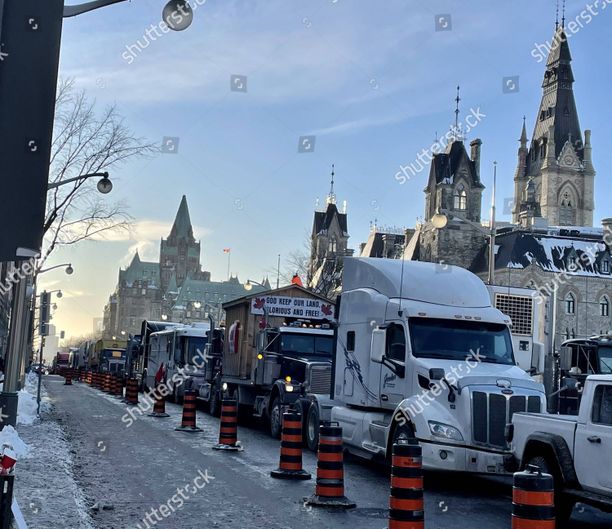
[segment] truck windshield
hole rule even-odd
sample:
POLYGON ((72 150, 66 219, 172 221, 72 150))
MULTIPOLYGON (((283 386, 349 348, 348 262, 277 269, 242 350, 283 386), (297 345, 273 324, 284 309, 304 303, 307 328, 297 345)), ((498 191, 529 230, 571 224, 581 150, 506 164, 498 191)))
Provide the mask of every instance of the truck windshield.
POLYGON ((202 367, 205 361, 205 348, 207 341, 207 337, 189 337, 187 344, 187 363, 202 367))
POLYGON ((297 334, 281 333, 281 349, 282 353, 296 356, 305 355, 322 355, 331 357, 333 346, 333 336, 321 336, 305 334, 297 334))
POLYGON ((612 374, 612 346, 601 346, 599 349, 599 357, 601 374, 612 374))
POLYGON ((409 323, 413 356, 419 357, 454 360, 464 360, 470 357, 482 362, 510 365, 515 364, 509 330, 505 325, 484 322, 421 318, 410 318, 409 323))

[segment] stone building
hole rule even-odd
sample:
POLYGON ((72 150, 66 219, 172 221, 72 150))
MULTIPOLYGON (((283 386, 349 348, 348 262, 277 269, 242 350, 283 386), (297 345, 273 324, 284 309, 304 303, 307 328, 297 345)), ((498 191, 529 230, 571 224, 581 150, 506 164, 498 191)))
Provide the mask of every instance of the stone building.
POLYGON ((337 206, 334 188, 334 169, 332 165, 330 192, 326 199, 325 209, 321 211, 315 211, 311 236, 311 245, 310 258, 308 267, 307 284, 314 292, 328 298, 333 299, 341 285, 341 274, 344 257, 352 255, 353 251, 348 249, 348 243, 349 237, 346 211, 340 212, 337 206))
MULTIPOLYGON (((221 303, 244 295, 246 291, 245 286, 236 278, 218 282, 211 281, 210 273, 202 270, 200 262, 200 244, 194 237, 186 197, 183 196, 174 222, 168 238, 161 240, 159 262, 142 261, 137 251, 128 266, 123 270, 119 270, 117 285, 104 309, 103 322, 105 337, 134 334, 139 334, 143 320, 164 320, 188 323, 205 319, 207 313, 211 313, 217 322, 223 319, 221 303)), ((262 287, 254 287, 255 292, 262 287)))

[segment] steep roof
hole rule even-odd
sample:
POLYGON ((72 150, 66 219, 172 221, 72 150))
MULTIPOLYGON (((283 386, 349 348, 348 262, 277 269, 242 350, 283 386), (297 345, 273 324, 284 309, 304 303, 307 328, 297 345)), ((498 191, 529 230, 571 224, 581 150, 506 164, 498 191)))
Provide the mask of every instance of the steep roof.
MULTIPOLYGON (((235 299, 244 296, 246 291, 243 284, 239 282, 237 278, 231 278, 230 280, 221 282, 197 280, 187 277, 184 282, 175 301, 175 306, 184 306, 191 301, 198 301, 204 303, 217 304, 235 299)), ((261 287, 254 286, 252 291, 263 290, 261 287)))
POLYGON ((555 148, 554 156, 558 158, 567 140, 575 147, 578 156, 582 161, 584 152, 582 142, 582 135, 573 90, 574 77, 571 65, 571 55, 567 38, 563 28, 559 27, 554 34, 542 85, 543 93, 535 124, 534 131, 527 161, 527 176, 536 174, 542 160, 538 157, 534 160, 533 149, 539 149, 543 137, 548 137, 550 129, 553 129, 555 148))
MULTIPOLYGON (((547 272, 558 273, 565 273, 578 276, 595 276, 611 278, 610 273, 603 273, 602 261, 610 259, 610 250, 603 241, 603 231, 591 228, 583 232, 580 228, 565 227, 553 228, 537 232, 518 229, 499 234, 496 239, 497 252, 495 262, 496 269, 506 268, 519 269, 524 269, 534 265, 547 272)), ((485 244, 475 261, 472 270, 477 273, 487 271, 487 254, 488 250, 485 244)))
POLYGON ((141 261, 137 250, 129 266, 124 270, 119 270, 119 284, 125 282, 126 286, 132 286, 135 281, 142 281, 146 280, 149 284, 149 287, 153 287, 158 288, 160 284, 159 263, 141 261))
POLYGON ((476 187, 484 187, 480 181, 475 165, 474 161, 470 160, 464 145, 463 141, 455 140, 448 147, 447 152, 435 154, 431 163, 429 181, 429 186, 439 184, 453 184, 458 170, 463 166, 468 167, 468 177, 471 181, 472 185, 476 187))
POLYGON ((348 235, 347 218, 347 213, 340 213, 335 203, 328 203, 327 208, 324 212, 320 211, 315 212, 313 227, 313 233, 317 234, 324 230, 328 230, 334 218, 337 217, 340 228, 345 235, 348 235))
POLYGON ((168 239, 181 238, 186 238, 194 240, 193 231, 188 207, 186 197, 187 196, 183 195, 168 239))

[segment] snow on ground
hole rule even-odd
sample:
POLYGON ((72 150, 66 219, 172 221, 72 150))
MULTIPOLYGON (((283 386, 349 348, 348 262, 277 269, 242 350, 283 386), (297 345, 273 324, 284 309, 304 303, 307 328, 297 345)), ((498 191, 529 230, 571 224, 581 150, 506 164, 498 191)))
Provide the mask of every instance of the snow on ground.
POLYGON ((30 447, 24 443, 22 439, 19 436, 16 430, 11 425, 6 425, 0 432, 0 449, 4 444, 11 446, 15 452, 19 460, 28 456, 30 452, 30 447))
MULTIPOLYGON (((45 405, 41 407, 40 419, 27 424, 20 420, 18 427, 21 438, 30 446, 30 457, 18 461, 16 468, 15 497, 29 527, 39 529, 56 529, 60 528, 81 529, 93 529, 84 497, 74 478, 75 468, 69 443, 62 428, 58 422, 48 398, 45 396, 45 405)), ((20 404, 22 400, 21 392, 28 393, 32 397, 32 385, 27 383, 25 390, 20 391, 20 404)), ((35 406, 36 385, 33 385, 33 397, 35 406)), ((25 395, 23 400, 27 402, 25 395)))

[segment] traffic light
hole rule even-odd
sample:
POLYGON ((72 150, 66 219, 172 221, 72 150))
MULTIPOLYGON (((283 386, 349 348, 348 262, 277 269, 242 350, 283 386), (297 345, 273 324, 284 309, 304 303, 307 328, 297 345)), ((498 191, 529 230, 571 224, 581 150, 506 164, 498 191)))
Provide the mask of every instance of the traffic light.
POLYGON ((48 336, 48 323, 50 318, 50 314, 51 294, 46 292, 42 292, 40 296, 39 319, 39 336, 48 336))
POLYGON ((2 0, 0 5, 0 176, 2 183, 3 204, 0 210, 0 224, 2 231, 0 242, 0 261, 9 261, 31 257, 40 251, 42 241, 50 158, 64 0, 2 0))

